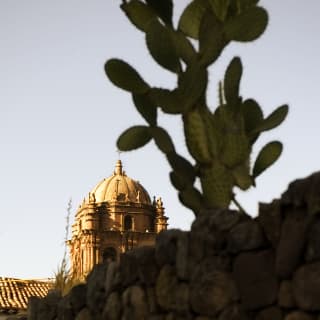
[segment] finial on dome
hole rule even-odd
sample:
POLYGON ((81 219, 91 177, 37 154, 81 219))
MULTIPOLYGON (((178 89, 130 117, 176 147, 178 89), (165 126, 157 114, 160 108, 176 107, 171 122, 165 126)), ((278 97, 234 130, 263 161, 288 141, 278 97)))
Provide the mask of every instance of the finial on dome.
POLYGON ((115 168, 115 174, 118 175, 123 175, 122 164, 121 160, 119 160, 121 159, 117 160, 115 168))

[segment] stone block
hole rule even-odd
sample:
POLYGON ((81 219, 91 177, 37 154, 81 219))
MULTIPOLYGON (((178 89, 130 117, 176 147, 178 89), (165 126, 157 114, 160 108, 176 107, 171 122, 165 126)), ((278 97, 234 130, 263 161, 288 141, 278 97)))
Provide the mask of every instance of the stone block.
POLYGON ((159 272, 159 268, 156 262, 155 255, 155 248, 150 246, 146 246, 138 248, 135 251, 136 258, 138 263, 137 264, 138 277, 140 282, 145 285, 148 286, 154 285, 156 279, 159 272))
POLYGON ((291 312, 285 316, 284 320, 315 320, 314 316, 311 315, 306 313, 307 312, 299 311, 295 311, 291 312))
POLYGON ((122 297, 122 306, 123 310, 121 319, 126 320, 137 320, 146 319, 149 313, 148 307, 146 301, 146 296, 144 290, 139 286, 130 286, 123 292, 122 297))
POLYGON ((86 306, 87 288, 88 287, 84 284, 80 284, 75 286, 71 289, 69 296, 70 296, 70 303, 75 314, 77 313, 86 306))
POLYGON ((281 233, 280 240, 276 252, 276 272, 277 276, 283 279, 287 279, 291 278, 294 271, 298 265, 301 258, 303 254, 303 249, 305 245, 305 241, 306 221, 305 217, 302 212, 297 211, 293 211, 287 215, 282 225, 281 229, 281 233))
POLYGON ((176 229, 171 229, 169 230, 160 232, 157 236, 156 240, 155 249, 155 254, 156 260, 159 266, 161 267, 166 264, 175 265, 177 246, 177 240, 183 231, 176 229))
POLYGON ((298 307, 304 310, 311 311, 320 311, 320 262, 314 263, 302 266, 295 272, 293 279, 293 290, 294 298, 296 302, 298 307))
POLYGON ((305 253, 305 260, 309 263, 313 262, 318 261, 320 260, 320 218, 316 217, 309 225, 309 229, 307 232, 306 246, 305 253))
POLYGON ((119 294, 117 292, 113 292, 108 296, 106 304, 103 311, 102 318, 106 320, 116 320, 120 319, 121 311, 121 303, 119 294))
POLYGON ((285 280, 281 282, 280 285, 278 296, 278 305, 283 308, 286 308, 291 309, 297 306, 296 305, 294 298, 293 293, 292 281, 286 280, 285 280))
POLYGON ((275 306, 267 308, 259 312, 255 318, 255 320, 281 320, 283 319, 283 315, 282 310, 278 307, 275 306))
POLYGON ((227 307, 220 313, 218 319, 216 320, 248 320, 250 319, 247 314, 243 309, 240 304, 234 304, 227 307))
POLYGON ((199 267, 192 277, 190 285, 190 303, 193 310, 196 313, 207 316, 215 316, 229 305, 237 301, 239 297, 237 289, 230 273, 214 269, 208 268, 206 265, 202 267, 199 267))
POLYGON ((278 282, 275 275, 274 264, 274 251, 266 250, 255 253, 243 253, 236 257, 234 264, 234 268, 233 272, 234 278, 240 293, 242 305, 245 309, 254 310, 268 306, 272 304, 276 301, 278 293, 278 282))
POLYGON ((87 308, 82 309, 80 312, 79 312, 75 318, 75 320, 93 320, 92 316, 89 309, 87 308))
POLYGON ((252 219, 238 224, 231 229, 228 237, 227 244, 227 248, 228 252, 235 254, 241 252, 250 250, 257 249, 266 245, 266 240, 261 227, 258 222, 252 219))
POLYGON ((187 314, 189 311, 189 288, 187 284, 182 282, 179 282, 175 271, 174 267, 169 265, 164 265, 161 270, 156 283, 156 293, 157 301, 159 305, 163 310, 170 311, 175 311, 180 314, 187 314))
POLYGON ((107 264, 98 264, 93 268, 92 272, 88 275, 87 280, 87 291, 86 304, 93 316, 98 315, 96 314, 101 314, 104 307, 105 302, 106 298, 105 287, 107 264))
POLYGON ((259 203, 259 212, 257 220, 261 226, 263 230, 266 237, 271 244, 273 248, 276 248, 280 239, 281 231, 281 227, 283 218, 282 216, 280 202, 279 200, 275 200, 271 203, 259 203))

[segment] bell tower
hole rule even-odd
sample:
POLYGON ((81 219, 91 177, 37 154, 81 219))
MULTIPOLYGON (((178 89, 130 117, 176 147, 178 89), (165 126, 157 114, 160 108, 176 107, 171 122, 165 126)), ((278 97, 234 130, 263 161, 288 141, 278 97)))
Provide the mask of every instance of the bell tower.
POLYGON ((71 269, 73 276, 79 279, 83 279, 92 269, 95 264, 108 260, 117 260, 120 254, 139 246, 150 245, 154 245, 156 234, 167 229, 168 224, 161 198, 155 199, 151 202, 149 194, 139 182, 128 177, 123 169, 122 162, 117 160, 113 174, 110 177, 102 180, 91 190, 80 205, 76 213, 74 223, 72 226, 72 234, 71 238, 68 242, 70 253, 71 269))

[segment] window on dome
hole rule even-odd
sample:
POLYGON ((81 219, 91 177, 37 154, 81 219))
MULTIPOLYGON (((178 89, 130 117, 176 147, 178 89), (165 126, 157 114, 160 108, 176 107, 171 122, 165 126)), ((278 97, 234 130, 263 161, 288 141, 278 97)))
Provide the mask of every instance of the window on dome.
POLYGON ((130 215, 126 215, 124 219, 124 230, 127 231, 133 230, 133 219, 130 215))
POLYGON ((126 199, 126 194, 124 193, 119 193, 117 196, 117 200, 120 201, 125 201, 126 199))

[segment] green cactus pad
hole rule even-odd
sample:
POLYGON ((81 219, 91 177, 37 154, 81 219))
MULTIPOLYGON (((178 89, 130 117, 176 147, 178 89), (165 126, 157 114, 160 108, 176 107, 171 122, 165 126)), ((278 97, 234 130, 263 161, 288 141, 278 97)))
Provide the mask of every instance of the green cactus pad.
POLYGON ((224 21, 227 15, 229 6, 230 4, 230 0, 209 0, 210 6, 211 4, 212 9, 216 16, 220 21, 224 21))
POLYGON ((194 0, 186 7, 181 16, 178 25, 179 30, 180 30, 185 34, 190 37, 196 39, 198 39, 200 26, 203 15, 207 9, 210 9, 210 6, 207 0, 194 0))
POLYGON ((141 147, 148 143, 151 139, 152 137, 150 133, 149 127, 145 126, 133 126, 123 132, 120 136, 117 141, 117 146, 119 150, 124 151, 130 151, 141 147))
POLYGON ((124 90, 139 94, 143 94, 147 92, 149 88, 148 84, 144 81, 137 71, 127 63, 122 60, 118 59, 109 59, 105 65, 105 71, 108 77, 113 84, 123 89, 124 90))
POLYGON ((250 8, 242 12, 238 15, 227 20, 225 26, 225 32, 228 39, 236 41, 245 42, 252 41, 258 38, 264 31, 268 23, 268 16, 266 10, 260 7, 250 7, 250 8))
POLYGON ((151 55, 158 64, 167 69, 177 74, 181 69, 179 58, 171 35, 171 32, 158 21, 154 20, 149 23, 146 35, 146 41, 148 49, 151 55))
POLYGON ((229 16, 233 16, 238 14, 246 10, 251 7, 255 6, 258 4, 259 0, 231 0, 230 3, 228 15, 229 13, 229 16))
POLYGON ((190 153, 198 162, 203 164, 207 164, 211 163, 212 159, 209 150, 209 143, 205 126, 205 124, 201 116, 200 111, 196 109, 196 110, 192 111, 183 116, 184 122, 184 129, 186 142, 188 149, 190 153))
POLYGON ((237 103, 239 99, 239 92, 240 82, 242 74, 242 65, 241 61, 239 57, 234 57, 227 68, 224 79, 224 93, 226 101, 230 106, 234 106, 237 107, 237 103))
POLYGON ((223 25, 218 19, 211 11, 212 10, 207 10, 203 16, 200 26, 199 33, 199 49, 200 61, 203 65, 207 66, 211 64, 219 57, 221 53, 228 41, 226 40, 223 29, 223 25))
POLYGON ((202 170, 200 179, 204 198, 205 202, 209 208, 227 208, 232 200, 232 190, 234 183, 234 181, 230 170, 228 170, 221 164, 216 162, 211 168, 202 170))
POLYGON ((175 152, 171 152, 167 154, 167 159, 173 170, 178 174, 184 177, 184 179, 187 179, 192 186, 195 180, 196 174, 196 173, 194 168, 192 164, 186 159, 175 152))
POLYGON ((277 141, 273 141, 264 146, 258 155, 255 162, 253 169, 253 174, 252 174, 254 178, 258 176, 275 162, 280 156, 282 152, 283 147, 281 142, 277 141))
POLYGON ((175 152, 175 148, 171 138, 165 129, 164 129, 160 127, 151 127, 150 130, 150 132, 155 141, 156 144, 161 151, 166 154, 173 152, 175 152))
POLYGON ((245 163, 240 165, 236 167, 232 170, 232 174, 234 178, 235 183, 240 189, 245 190, 249 189, 253 184, 253 180, 251 176, 250 175, 250 170, 248 162, 250 161, 246 161, 245 163))
POLYGON ((178 94, 182 97, 183 101, 183 113, 187 113, 204 94, 206 90, 208 81, 208 77, 207 70, 200 65, 195 60, 192 64, 188 65, 186 71, 180 75, 179 80, 178 94))
POLYGON ((161 108, 163 112, 171 114, 179 114, 183 112, 184 108, 183 102, 182 98, 176 90, 171 91, 167 89, 157 88, 152 88, 150 91, 150 96, 151 98, 157 106, 161 108))
POLYGON ((151 21, 157 19, 157 16, 154 10, 148 6, 144 3, 138 0, 131 0, 130 2, 122 3, 121 8, 125 13, 131 22, 135 26, 142 31, 146 32, 148 26, 151 21))
POLYGON ((201 114, 202 119, 203 119, 206 130, 206 132, 208 140, 208 148, 211 155, 212 159, 216 159, 220 153, 221 149, 222 135, 222 133, 219 127, 219 123, 217 123, 216 118, 211 112, 209 109, 205 108, 204 109, 201 114))
POLYGON ((172 184, 177 190, 181 191, 187 188, 188 185, 190 185, 190 183, 186 178, 185 180, 184 176, 174 171, 171 171, 170 174, 170 180, 172 184))
POLYGON ((242 132, 227 132, 224 136, 223 150, 220 158, 223 164, 229 168, 233 168, 237 166, 247 160, 250 154, 249 141, 246 135, 242 132))
POLYGON ((195 214, 196 215, 204 209, 203 202, 203 198, 201 194, 197 189, 193 188, 189 188, 179 192, 179 198, 183 205, 184 205, 192 210, 195 214))
POLYGON ((170 26, 172 26, 173 5, 173 4, 172 0, 160 0, 162 1, 156 0, 146 0, 147 4, 151 7, 156 11, 158 15, 164 23, 170 26))
POLYGON ((187 64, 189 64, 193 62, 196 58, 197 53, 195 49, 192 44, 186 36, 180 31, 171 30, 171 34, 176 51, 179 57, 187 64))
POLYGON ((246 133, 250 138, 250 141, 254 142, 256 140, 257 136, 255 129, 256 129, 263 119, 263 113, 261 108, 258 103, 254 100, 252 99, 248 99, 243 102, 241 106, 241 111, 243 116, 245 129, 246 133))
POLYGON ((143 117, 151 126, 156 126, 157 122, 157 107, 156 105, 150 97, 146 94, 142 95, 137 94, 133 94, 132 97, 137 110, 143 117))
POLYGON ((259 123, 257 127, 255 128, 255 132, 258 132, 270 130, 280 125, 285 119, 288 113, 288 105, 284 105, 279 107, 273 112, 265 119, 259 123))

